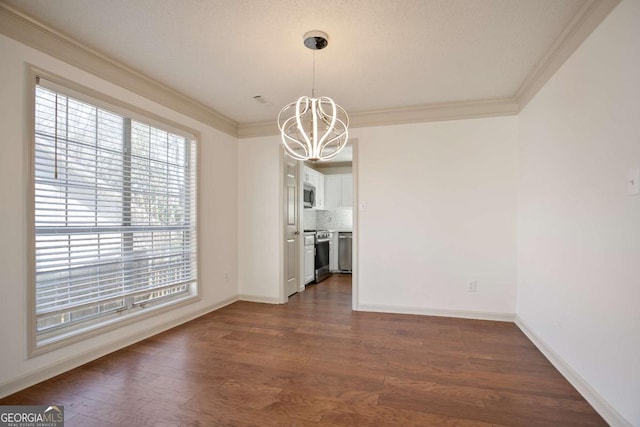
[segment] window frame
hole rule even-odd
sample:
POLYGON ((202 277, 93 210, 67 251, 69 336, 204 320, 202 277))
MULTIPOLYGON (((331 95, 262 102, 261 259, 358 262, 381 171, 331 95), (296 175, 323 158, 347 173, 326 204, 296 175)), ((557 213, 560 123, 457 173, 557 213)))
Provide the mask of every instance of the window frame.
POLYGON ((26 324, 27 328, 27 358, 31 358, 93 337, 197 302, 202 300, 201 275, 200 232, 200 132, 189 127, 84 86, 27 63, 27 128, 26 137, 28 171, 27 194, 26 200, 27 216, 27 296, 26 324), (180 299, 165 302, 143 309, 127 310, 116 316, 111 316, 100 323, 90 324, 85 328, 70 331, 68 336, 61 335, 54 341, 43 344, 38 344, 36 305, 36 257, 35 164, 36 138, 35 129, 37 77, 45 79, 49 85, 59 86, 61 93, 150 126, 194 140, 195 160, 195 191, 194 195, 195 209, 195 251, 196 273, 194 286, 194 291, 180 299))

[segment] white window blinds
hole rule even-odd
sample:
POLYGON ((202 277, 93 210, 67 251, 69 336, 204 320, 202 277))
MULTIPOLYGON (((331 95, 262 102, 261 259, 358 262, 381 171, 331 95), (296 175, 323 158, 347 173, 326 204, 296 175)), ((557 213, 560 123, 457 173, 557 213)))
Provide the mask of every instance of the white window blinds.
POLYGON ((127 314, 178 301, 196 293, 196 143, 194 139, 158 128, 97 106, 93 103, 75 98, 55 84, 39 77, 35 93, 35 139, 34 164, 35 228, 35 311, 37 344, 41 345, 115 320, 127 314))

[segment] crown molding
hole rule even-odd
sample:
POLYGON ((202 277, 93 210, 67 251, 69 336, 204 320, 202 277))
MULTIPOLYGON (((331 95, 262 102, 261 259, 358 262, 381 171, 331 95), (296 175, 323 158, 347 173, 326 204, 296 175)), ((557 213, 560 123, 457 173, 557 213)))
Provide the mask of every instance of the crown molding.
MULTIPOLYGON (((275 120, 271 121, 266 121, 246 123, 238 125, 238 138, 242 139, 246 138, 250 138, 264 136, 270 136, 279 134, 279 130, 277 124, 275 120)), ((352 127, 352 124, 349 125, 352 127)))
POLYGON ((28 46, 36 49, 99 77, 114 83, 130 91, 215 128, 237 138, 238 125, 236 122, 199 102, 127 66, 104 54, 85 45, 0 1, 0 33, 28 46))
MULTIPOLYGON (((517 114, 519 105, 515 99, 498 99, 492 100, 443 103, 388 109, 349 113, 349 128, 380 126, 427 122, 476 118, 513 115, 517 114)), ((242 139, 262 136, 275 135, 279 133, 276 123, 271 121, 241 124, 238 127, 238 137, 242 139)))
MULTIPOLYGON (((0 33, 140 95, 240 139, 279 134, 275 121, 244 123, 240 124, 197 101, 91 48, 5 4, 0 0, 0 33)), ((399 108, 350 113, 350 127, 353 128, 475 118, 514 115, 519 113, 551 77, 616 6, 621 0, 587 0, 531 72, 512 98, 421 105, 399 108)))
POLYGON ((519 106, 519 113, 567 60, 618 4, 622 0, 588 0, 559 35, 546 53, 537 64, 516 93, 515 97, 519 106))
POLYGON ((391 109, 386 109, 354 113, 350 115, 350 121, 351 127, 364 127, 386 125, 391 125, 426 122, 488 117, 515 115, 518 110, 518 103, 513 99, 495 99, 489 100, 442 103, 406 107, 391 109))

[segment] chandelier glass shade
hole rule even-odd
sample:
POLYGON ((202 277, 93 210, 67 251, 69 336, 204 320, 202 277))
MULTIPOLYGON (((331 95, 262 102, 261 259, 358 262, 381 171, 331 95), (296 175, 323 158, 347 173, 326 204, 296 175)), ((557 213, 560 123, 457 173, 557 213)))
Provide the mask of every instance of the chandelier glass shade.
POLYGON ((310 31, 304 35, 304 45, 314 51, 312 97, 302 96, 297 100, 284 106, 278 116, 278 126, 285 151, 289 156, 297 160, 324 161, 334 158, 346 145, 348 138, 348 131, 349 119, 345 110, 328 97, 315 97, 315 51, 325 48, 328 43, 328 35, 320 31, 310 31))
POLYGON ((288 104, 279 112, 278 123, 285 152, 291 157, 297 160, 321 161, 333 159, 347 144, 349 119, 346 111, 330 98, 326 97, 312 98, 303 95, 296 101, 288 104))

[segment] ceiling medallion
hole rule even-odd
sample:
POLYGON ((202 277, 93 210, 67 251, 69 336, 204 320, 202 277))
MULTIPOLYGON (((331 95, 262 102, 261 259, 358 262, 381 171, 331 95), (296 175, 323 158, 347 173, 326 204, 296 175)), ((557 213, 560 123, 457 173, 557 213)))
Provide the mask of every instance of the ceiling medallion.
POLYGON ((303 96, 283 107, 278 116, 278 123, 285 152, 291 157, 298 160, 323 161, 332 159, 345 147, 348 137, 348 129, 349 119, 345 110, 328 97, 315 97, 315 50, 324 49, 328 44, 328 35, 320 31, 309 31, 304 36, 304 45, 314 51, 313 62, 313 79, 311 97, 303 96))

